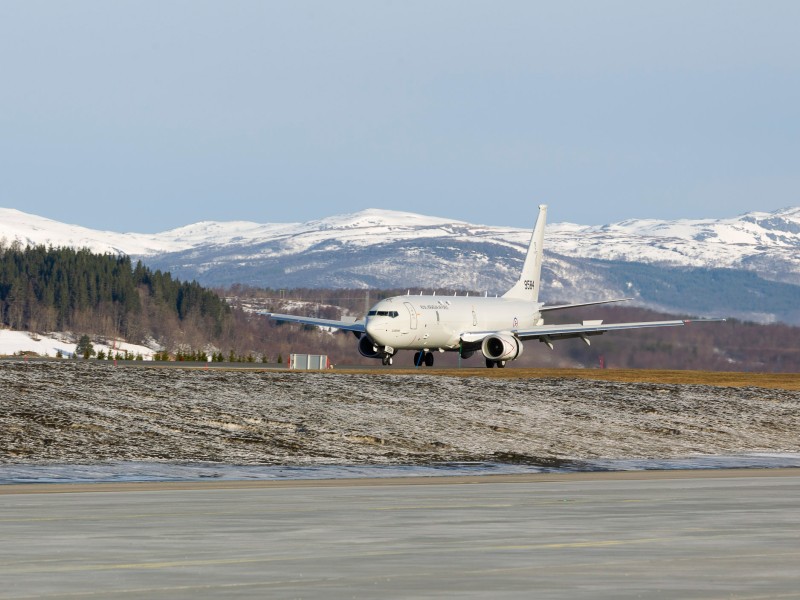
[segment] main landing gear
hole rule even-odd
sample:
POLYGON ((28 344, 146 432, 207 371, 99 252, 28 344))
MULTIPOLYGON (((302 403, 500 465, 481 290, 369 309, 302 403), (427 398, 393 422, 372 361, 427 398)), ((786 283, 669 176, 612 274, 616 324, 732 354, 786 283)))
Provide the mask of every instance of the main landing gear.
POLYGON ((506 361, 496 361, 487 358, 485 362, 486 362, 486 367, 488 368, 492 368, 496 366, 499 368, 505 368, 506 364, 506 361))
POLYGON ((419 366, 424 363, 427 367, 432 367, 434 363, 434 357, 433 353, 429 352, 416 352, 414 355, 414 365, 419 366))
POLYGON ((382 363, 385 367, 386 366, 392 365, 393 361, 393 360, 392 356, 383 356, 382 359, 382 363))

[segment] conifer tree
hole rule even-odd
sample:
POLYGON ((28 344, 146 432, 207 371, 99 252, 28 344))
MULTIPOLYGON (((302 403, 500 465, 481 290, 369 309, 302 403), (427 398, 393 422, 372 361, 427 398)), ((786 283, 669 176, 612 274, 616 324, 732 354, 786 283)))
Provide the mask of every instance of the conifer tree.
POLYGON ((80 337, 78 344, 76 346, 75 353, 77 356, 81 356, 85 359, 87 359, 94 355, 95 353, 93 345, 88 335, 85 334, 80 337))

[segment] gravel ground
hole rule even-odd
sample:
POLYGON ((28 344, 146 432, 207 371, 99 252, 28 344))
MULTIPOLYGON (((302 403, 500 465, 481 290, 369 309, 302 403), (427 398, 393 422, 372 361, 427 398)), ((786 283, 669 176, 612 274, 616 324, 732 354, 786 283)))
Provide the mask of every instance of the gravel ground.
POLYGON ((355 464, 421 464, 440 461, 482 461, 529 464, 597 458, 672 458, 702 454, 723 455, 750 452, 800 453, 800 392, 769 389, 591 381, 572 379, 499 379, 412 375, 385 375, 227 371, 117 367, 75 361, 28 363, 19 361, 0 364, 0 464, 115 461, 206 461, 236 464, 330 465, 355 464))

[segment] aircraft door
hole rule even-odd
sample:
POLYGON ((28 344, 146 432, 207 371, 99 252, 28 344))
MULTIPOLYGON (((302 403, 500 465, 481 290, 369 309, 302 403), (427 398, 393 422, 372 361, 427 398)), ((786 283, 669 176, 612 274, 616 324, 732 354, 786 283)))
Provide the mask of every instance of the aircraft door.
POLYGON ((404 302, 404 304, 407 309, 409 313, 410 319, 410 329, 415 330, 417 329, 417 314, 412 304, 408 302, 404 302))

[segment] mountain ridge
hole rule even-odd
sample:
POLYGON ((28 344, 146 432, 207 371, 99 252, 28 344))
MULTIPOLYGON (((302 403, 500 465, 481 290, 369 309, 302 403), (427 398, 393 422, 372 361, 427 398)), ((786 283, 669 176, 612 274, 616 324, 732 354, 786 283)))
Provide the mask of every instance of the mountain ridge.
MULTIPOLYGON (((338 231, 344 240, 368 245, 382 242, 376 234, 387 234, 389 239, 406 238, 416 231, 415 237, 432 237, 435 231, 453 237, 464 235, 486 237, 489 233, 498 240, 517 245, 530 235, 529 227, 490 226, 402 211, 370 209, 305 222, 263 223, 248 221, 203 221, 153 234, 99 230, 67 224, 14 209, 0 208, 0 238, 22 243, 67 246, 82 244, 96 252, 106 248, 133 256, 144 256, 189 250, 201 245, 213 244, 222 246, 338 231)), ((603 225, 582 225, 566 222, 549 223, 547 227, 547 247, 558 254, 591 258, 621 258, 628 246, 641 248, 642 240, 658 240, 662 243, 694 242, 708 248, 716 245, 749 247, 761 251, 768 248, 800 248, 800 207, 788 207, 772 212, 752 211, 734 218, 661 220, 651 219, 631 219, 603 225), (598 253, 598 240, 613 239, 607 250, 614 256, 598 253), (589 241, 575 244, 576 236, 589 241), (593 255, 586 254, 591 247, 593 255)), ((673 257, 676 263, 679 256, 692 256, 684 249, 673 257)), ((531 215, 531 228, 535 218, 531 215)))

